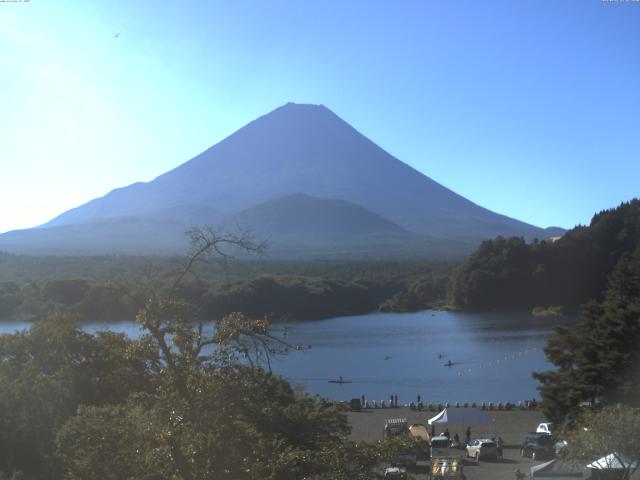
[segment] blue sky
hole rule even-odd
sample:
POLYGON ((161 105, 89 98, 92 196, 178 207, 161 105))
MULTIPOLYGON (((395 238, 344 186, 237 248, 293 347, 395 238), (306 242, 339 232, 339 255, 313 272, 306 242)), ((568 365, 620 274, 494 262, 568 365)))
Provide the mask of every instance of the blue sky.
POLYGON ((288 101, 324 104, 399 159, 484 207, 541 226, 587 224, 593 213, 640 195, 640 3, 592 0, 478 1, 331 1, 125 1, 93 2, 32 0, 27 3, 0 3, 0 109, 3 127, 0 131, 0 231, 32 226, 120 186, 151 179, 193 157, 248 122, 288 101))

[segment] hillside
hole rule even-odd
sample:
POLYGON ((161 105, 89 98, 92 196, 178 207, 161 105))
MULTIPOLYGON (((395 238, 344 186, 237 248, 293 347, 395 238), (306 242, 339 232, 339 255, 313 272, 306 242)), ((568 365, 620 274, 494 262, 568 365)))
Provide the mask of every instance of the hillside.
POLYGON ((640 199, 635 199, 614 209, 602 211, 594 216, 589 226, 579 226, 569 231, 556 242, 541 241, 528 244, 519 238, 499 238, 483 242, 479 249, 456 270, 451 285, 450 300, 457 308, 469 310, 529 310, 536 306, 563 306, 572 310, 590 300, 602 300, 608 277, 622 257, 634 251, 640 243, 640 199))
POLYGON ((102 254, 165 255, 186 251, 189 245, 185 233, 191 224, 180 221, 180 216, 175 219, 160 219, 152 217, 117 217, 115 218, 98 219, 75 224, 66 224, 53 227, 21 230, 17 230, 0 235, 0 250, 15 253, 41 255, 98 255, 102 254))
POLYGON ((226 219, 224 223, 234 223, 242 225, 250 225, 258 234, 284 236, 302 232, 317 235, 363 235, 372 234, 409 235, 407 231, 392 222, 353 203, 342 200, 330 199, 322 199, 303 194, 291 194, 248 208, 226 219))
POLYGON ((293 194, 266 202, 227 216, 221 216, 215 212, 202 211, 202 217, 179 214, 167 220, 162 215, 100 219, 82 223, 10 232, 0 236, 0 249, 17 253, 43 255, 99 255, 105 253, 135 255, 169 255, 185 252, 189 246, 186 231, 194 224, 218 224, 226 231, 249 230, 254 239, 268 241, 268 258, 313 259, 367 259, 371 254, 380 259, 410 257, 459 260, 470 253, 476 244, 468 239, 442 239, 408 232, 397 225, 353 203, 334 199, 321 199, 301 194, 293 194))

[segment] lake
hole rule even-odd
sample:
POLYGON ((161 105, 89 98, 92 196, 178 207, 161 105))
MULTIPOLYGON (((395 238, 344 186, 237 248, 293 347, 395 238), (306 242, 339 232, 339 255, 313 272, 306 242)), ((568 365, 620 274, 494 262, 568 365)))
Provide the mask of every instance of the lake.
MULTIPOLYGON (((365 395, 368 399, 388 402, 389 395, 396 394, 400 403, 414 401, 419 393, 425 403, 454 402, 515 402, 539 396, 536 389, 538 384, 531 376, 531 371, 542 371, 553 368, 546 360, 543 350, 555 324, 570 324, 574 319, 565 317, 536 317, 525 314, 479 314, 423 311, 409 314, 380 313, 302 322, 289 322, 286 326, 288 342, 312 347, 306 350, 296 351, 273 361, 273 369, 302 390, 339 400, 365 395), (327 382, 340 376, 353 383, 336 384, 327 382), (450 367, 443 366, 448 361, 455 363, 450 367)), ((85 324, 86 331, 109 329, 137 337, 140 331, 134 321, 109 324, 91 323, 85 324)), ((7 333, 26 328, 29 324, 22 322, 0 322, 0 332, 7 333)), ((285 327, 278 325, 273 330, 282 333, 285 327)))

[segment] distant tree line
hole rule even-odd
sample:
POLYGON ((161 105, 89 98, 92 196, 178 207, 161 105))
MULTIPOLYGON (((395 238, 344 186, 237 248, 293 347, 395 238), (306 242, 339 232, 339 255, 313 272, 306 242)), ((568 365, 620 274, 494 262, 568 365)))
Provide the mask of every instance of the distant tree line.
MULTIPOLYGON (((423 309, 443 301, 451 268, 446 265, 426 266, 423 271, 412 267, 394 266, 385 276, 383 268, 378 272, 379 266, 358 270, 355 266, 339 265, 332 275, 312 276, 298 276, 270 274, 257 275, 230 281, 205 280, 200 277, 190 277, 180 284, 175 294, 199 307, 208 318, 219 319, 232 312, 242 311, 253 317, 267 317, 277 320, 305 320, 366 313, 380 309, 387 311, 402 311, 423 309), (344 273, 344 269, 351 269, 349 274, 344 273)), ((150 280, 139 277, 132 280, 110 282, 79 278, 63 278, 32 281, 0 280, 0 320, 36 319, 54 310, 65 310, 75 315, 82 321, 116 321, 133 318, 145 300, 144 293, 150 280)), ((159 290, 168 287, 170 274, 165 270, 158 272, 154 280, 159 290)))
POLYGON ((0 320, 28 320, 40 318, 53 311, 60 310, 65 310, 73 313, 84 320, 103 321, 114 320, 133 319, 136 311, 136 306, 128 296, 116 288, 103 285, 95 285, 86 280, 80 279, 56 279, 43 282, 24 282, 6 281, 0 282, 0 320))

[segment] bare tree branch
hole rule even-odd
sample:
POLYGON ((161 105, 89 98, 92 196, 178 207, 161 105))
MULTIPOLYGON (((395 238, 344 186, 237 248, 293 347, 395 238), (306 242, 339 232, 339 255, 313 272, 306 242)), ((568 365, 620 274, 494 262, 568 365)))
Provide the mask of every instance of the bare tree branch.
POLYGON ((173 292, 184 279, 187 274, 192 273, 192 270, 197 261, 203 257, 214 253, 217 258, 229 259, 234 257, 233 253, 228 253, 226 249, 230 248, 247 253, 252 253, 263 255, 266 251, 267 245, 265 241, 257 241, 250 230, 238 228, 236 232, 228 233, 223 232, 221 228, 217 228, 210 226, 201 227, 196 225, 186 232, 190 238, 191 244, 191 250, 188 256, 185 264, 173 283, 170 290, 173 292))

